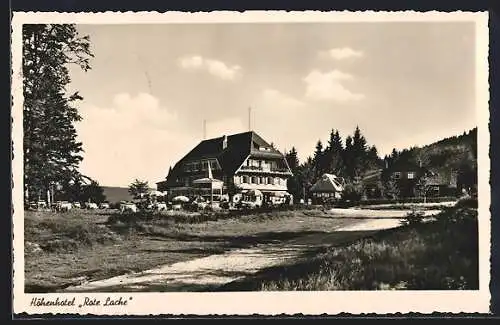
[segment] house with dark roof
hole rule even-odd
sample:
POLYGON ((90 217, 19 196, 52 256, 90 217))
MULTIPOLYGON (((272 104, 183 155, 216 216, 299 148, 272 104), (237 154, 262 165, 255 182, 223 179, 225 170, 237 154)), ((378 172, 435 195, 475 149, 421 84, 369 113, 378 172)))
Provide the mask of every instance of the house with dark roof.
POLYGON ((223 180, 223 188, 227 194, 228 187, 232 187, 239 191, 258 190, 265 194, 278 196, 286 194, 287 188, 287 181, 292 174, 284 155, 254 132, 250 131, 231 135, 227 135, 202 141, 176 163, 165 180, 157 183, 158 191, 168 191, 175 195, 193 195, 196 190, 195 180, 207 177, 209 166, 214 179, 223 180))
POLYGON ((413 197, 418 196, 418 188, 421 180, 425 178, 426 195, 431 197, 446 196, 454 196, 457 191, 457 174, 454 170, 443 168, 428 168, 423 166, 418 163, 410 163, 406 162, 380 169, 372 170, 365 173, 362 178, 363 189, 366 197, 371 198, 384 197, 384 192, 383 183, 392 177, 398 185, 400 192, 400 197, 413 197))

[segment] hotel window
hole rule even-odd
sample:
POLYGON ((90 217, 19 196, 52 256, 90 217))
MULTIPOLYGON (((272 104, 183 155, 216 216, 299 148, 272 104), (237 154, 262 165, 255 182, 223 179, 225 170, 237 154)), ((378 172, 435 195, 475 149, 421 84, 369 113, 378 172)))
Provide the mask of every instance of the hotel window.
POLYGON ((212 170, 214 170, 218 168, 217 161, 211 161, 211 166, 212 170))
POLYGON ((401 172, 394 172, 394 178, 396 179, 400 179, 401 177, 401 172))
POLYGON ((251 178, 251 183, 254 184, 258 184, 257 181, 257 177, 253 176, 251 178))
POLYGON ((202 161, 202 170, 204 171, 208 169, 208 162, 206 161, 202 161))
POLYGON ((275 185, 274 184, 274 178, 270 177, 268 177, 267 182, 269 184, 275 185))
POLYGON ((409 179, 414 179, 415 177, 415 172, 408 172, 407 177, 409 179))
POLYGON ((249 182, 248 177, 249 176, 242 176, 242 183, 247 184, 249 182))

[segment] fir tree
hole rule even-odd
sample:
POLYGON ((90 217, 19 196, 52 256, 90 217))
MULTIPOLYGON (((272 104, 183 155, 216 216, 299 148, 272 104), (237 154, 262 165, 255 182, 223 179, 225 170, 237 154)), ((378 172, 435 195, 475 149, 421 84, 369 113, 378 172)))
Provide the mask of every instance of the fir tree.
POLYGON ((367 167, 367 149, 366 151, 367 142, 363 135, 362 135, 360 130, 358 126, 357 126, 354 133, 352 143, 352 164, 353 164, 352 168, 353 176, 356 178, 360 176, 367 167))
POLYGON ((353 140, 351 136, 347 136, 345 142, 346 143, 345 148, 343 152, 343 160, 345 167, 345 177, 352 180, 353 179, 355 174, 354 167, 354 159, 353 140))
POLYGON ((330 137, 325 155, 327 172, 337 175, 341 175, 342 173, 343 163, 342 159, 343 147, 342 140, 338 131, 339 130, 331 130, 330 137))
POLYGON ((298 157, 297 151, 296 151, 295 147, 291 147, 293 148, 287 153, 285 157, 288 164, 293 174, 296 171, 300 164, 298 157))
POLYGON ((321 140, 318 140, 314 154, 313 163, 314 172, 314 176, 316 179, 322 175, 324 173, 325 169, 325 156, 322 143, 321 140))

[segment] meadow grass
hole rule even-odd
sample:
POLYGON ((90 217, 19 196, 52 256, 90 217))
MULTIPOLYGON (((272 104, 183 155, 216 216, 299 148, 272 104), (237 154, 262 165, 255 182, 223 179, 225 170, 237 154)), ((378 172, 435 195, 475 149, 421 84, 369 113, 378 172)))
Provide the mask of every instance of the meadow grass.
POLYGON ((401 289, 424 290, 467 289, 479 289, 477 210, 468 208, 450 208, 444 210, 434 222, 410 225, 399 228, 383 231, 341 247, 332 247, 312 258, 292 265, 274 267, 262 271, 254 277, 225 286, 221 290, 263 290, 267 291, 284 290, 290 291, 343 290, 392 290, 401 289))
POLYGON ((116 213, 78 210, 65 213, 25 211, 25 291, 30 292, 53 292, 82 282, 103 279, 131 272, 143 271, 159 266, 224 252, 233 248, 249 247, 254 244, 303 236, 304 233, 321 232, 354 221, 341 218, 328 218, 326 212, 318 210, 301 211, 297 210, 254 213, 225 218, 217 218, 203 222, 196 220, 191 223, 185 221, 177 222, 179 217, 171 218, 167 215, 135 216, 120 216, 116 213))

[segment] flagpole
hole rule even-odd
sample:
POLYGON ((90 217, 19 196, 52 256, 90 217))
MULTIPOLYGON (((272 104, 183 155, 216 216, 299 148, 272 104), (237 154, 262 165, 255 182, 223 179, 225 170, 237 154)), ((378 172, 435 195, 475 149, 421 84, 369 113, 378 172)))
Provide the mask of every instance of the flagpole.
POLYGON ((212 181, 213 177, 211 168, 211 164, 209 160, 207 162, 208 166, 208 170, 210 182, 210 198, 211 206, 213 209, 213 183, 212 181))

